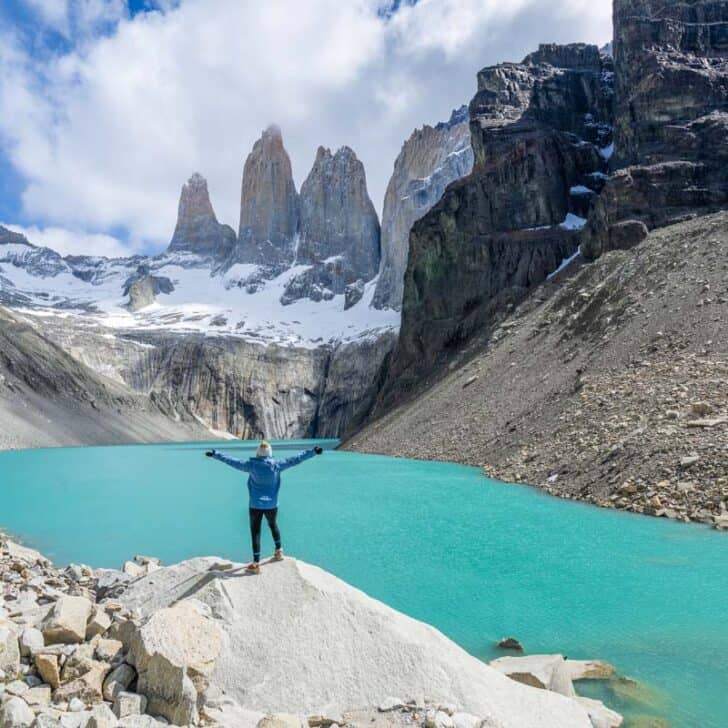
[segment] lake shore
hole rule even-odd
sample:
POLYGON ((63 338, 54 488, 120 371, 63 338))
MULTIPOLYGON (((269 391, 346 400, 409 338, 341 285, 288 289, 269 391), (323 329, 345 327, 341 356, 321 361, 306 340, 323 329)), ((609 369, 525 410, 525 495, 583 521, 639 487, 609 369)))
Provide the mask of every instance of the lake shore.
POLYGON ((334 726, 466 728, 496 724, 509 728, 620 726, 623 719, 597 701, 577 697, 571 681, 597 676, 601 663, 568 661, 558 655, 505 658, 492 668, 468 655, 434 629, 386 607, 321 570, 291 559, 264 568, 261 577, 245 577, 241 564, 211 558, 195 559, 165 568, 154 558, 137 556, 119 571, 75 565, 55 568, 42 554, 0 534, 0 573, 6 586, 0 613, 0 717, 9 728, 113 728, 157 728, 167 724, 228 726, 232 728, 330 728, 334 726), (259 598, 275 598, 275 614, 249 612, 259 598), (323 662, 313 674, 304 669, 314 651, 323 662), (376 636, 363 639, 358 630, 372 619, 376 636), (313 612, 300 606, 313 598, 313 612), (258 680, 254 663, 267 679, 258 680), (518 673, 514 681, 502 676, 518 673))

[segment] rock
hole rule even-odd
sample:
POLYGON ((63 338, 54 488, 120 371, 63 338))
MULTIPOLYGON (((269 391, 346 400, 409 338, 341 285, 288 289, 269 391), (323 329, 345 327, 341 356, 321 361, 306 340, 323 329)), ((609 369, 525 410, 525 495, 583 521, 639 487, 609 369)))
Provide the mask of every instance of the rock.
POLYGON ((714 411, 713 407, 709 403, 703 402, 695 402, 691 404, 691 412, 696 415, 702 416, 707 416, 713 413, 714 411))
POLYGON ((33 724, 33 728, 59 728, 61 725, 60 719, 62 715, 61 711, 53 710, 46 712, 41 712, 36 715, 35 720, 33 724))
POLYGON ((14 675, 18 673, 20 666, 20 653, 17 628, 14 623, 6 619, 0 618, 0 669, 9 675, 14 675))
POLYGON ((575 660, 567 659, 565 662, 565 667, 572 681, 591 679, 607 679, 616 676, 616 670, 614 666, 607 662, 599 660, 575 660))
POLYGON ((163 728, 167 723, 156 719, 151 716, 145 715, 132 715, 122 718, 117 724, 117 728, 163 728))
POLYGON ((456 712, 452 716, 452 721, 454 728, 475 728, 480 725, 481 721, 479 717, 473 715, 468 713, 456 712))
POLYGON ((42 623, 41 628, 46 644, 71 643, 79 643, 84 641, 87 621, 92 611, 92 603, 84 597, 70 596, 62 596, 56 602, 42 623))
POLYGON ((206 179, 196 172, 183 187, 180 195, 176 227, 168 249, 170 252, 183 251, 225 260, 234 249, 236 242, 236 234, 232 228, 218 222, 211 204, 206 179))
POLYGON ((428 710, 426 714, 425 723, 425 728, 454 728, 454 724, 451 716, 446 712, 439 710, 428 710))
POLYGON ((103 684, 103 698, 109 702, 113 702, 118 694, 127 690, 132 683, 136 678, 136 672, 134 668, 126 663, 122 663, 110 671, 103 684))
POLYGON ((42 685, 40 686, 32 687, 22 695, 23 698, 27 704, 33 707, 46 706, 50 704, 51 700, 51 687, 48 685, 42 685))
POLYGON ((35 715, 29 706, 21 698, 13 696, 0 705, 0 728, 30 728, 35 719, 35 715))
POLYGON ((143 714, 146 710, 147 704, 146 696, 135 693, 125 692, 121 692, 116 695, 113 707, 113 711, 117 718, 121 719, 129 715, 143 714))
POLYGON ((277 713, 262 717, 257 724, 257 728, 308 728, 308 722, 297 715, 282 713, 277 713))
POLYGON ((103 701, 103 688, 104 680, 111 668, 108 664, 88 659, 83 667, 87 670, 69 682, 63 682, 59 688, 55 690, 53 697, 54 703, 69 702, 76 698, 89 705, 103 701))
POLYGON ((127 659, 135 666, 138 674, 138 691, 147 697, 150 713, 162 715, 175 724, 182 725, 197 721, 197 694, 204 692, 221 648, 222 635, 216 624, 204 617, 190 603, 182 602, 174 606, 157 611, 141 626, 134 630, 129 639, 127 659))
POLYGON ((341 147, 333 156, 329 149, 319 146, 312 170, 302 185, 300 193, 300 240, 297 252, 297 260, 301 263, 320 263, 334 256, 340 256, 351 270, 355 280, 360 278, 367 282, 378 273, 380 256, 380 228, 377 214, 367 192, 364 166, 349 147, 341 147))
POLYGON ((119 658, 123 651, 123 644, 120 640, 114 639, 100 639, 96 645, 95 651, 95 655, 98 660, 103 662, 112 663, 119 658))
POLYGON ((60 675, 58 661, 58 656, 47 654, 36 654, 34 658, 35 667, 42 679, 54 689, 58 688, 60 684, 60 675))
POLYGON ((535 687, 559 693, 568 697, 573 697, 575 693, 568 668, 562 655, 530 655, 522 657, 503 657, 490 662, 490 666, 498 670, 513 680, 535 687))
POLYGON ((73 713, 78 713, 83 711, 87 708, 84 702, 77 697, 73 697, 69 702, 68 710, 73 713))
MULTIPOLYGON (((467 653, 432 628, 395 611, 316 567, 288 558, 256 579, 236 576, 237 570, 216 574, 209 571, 216 559, 195 559, 162 569, 131 584, 121 599, 127 609, 140 608, 149 625, 178 600, 193 597, 209 606, 224 637, 209 680, 241 705, 255 705, 272 713, 280 705, 292 712, 309 715, 326 705, 328 711, 344 712, 353 705, 378 706, 386 696, 400 695, 423 702, 426 697, 435 703, 452 703, 462 711, 501 723, 502 728, 591 728, 586 712, 570 700, 546 691, 530 690, 504 677, 467 653), (307 674, 305 690, 290 675, 307 674), (361 634, 376 633, 378 640, 360 640, 361 634), (266 674, 264 685, 258 678, 266 674)), ((148 711, 155 712, 149 692, 141 687, 141 675, 138 691, 150 698, 148 711)), ((164 634, 170 630, 160 624, 154 631, 164 634)), ((179 684, 178 674, 165 685, 179 684)), ((177 622, 165 616, 166 626, 177 622)))
POLYGON ((59 721, 61 728, 85 728, 87 722, 90 717, 90 711, 83 710, 78 712, 65 712, 61 714, 59 721))
POLYGON ((523 647, 520 641, 513 637, 507 637, 502 639, 497 643, 497 647, 501 649, 523 651, 523 647))
POLYGON ((25 673, 25 682, 30 688, 37 687, 43 684, 43 682, 40 678, 33 674, 25 673))
POLYGON ((99 601, 114 596, 129 580, 129 576, 122 571, 111 569, 99 569, 94 572, 96 583, 96 587, 97 597, 99 601))
POLYGON ((293 259, 293 242, 298 229, 299 211, 299 202, 293 179, 290 159, 284 147, 280 128, 271 125, 263 133, 246 160, 243 173, 239 234, 235 257, 238 261, 272 266, 290 263, 293 259))
POLYGON ((619 728, 623 722, 623 717, 616 712, 608 708, 600 701, 578 696, 576 700, 587 709, 588 713, 594 728, 619 728))
POLYGON ((10 695, 19 696, 23 695, 30 689, 27 683, 23 680, 18 680, 16 679, 6 684, 5 687, 6 692, 10 695))
POLYGON ((431 209, 440 199, 450 183, 469 174, 473 165, 473 154, 470 142, 469 115, 467 105, 453 111, 448 122, 416 129, 404 144, 394 164, 394 169, 385 193, 381 239, 382 261, 373 303, 376 308, 401 308, 404 276, 407 265, 409 246, 409 234, 413 223, 431 209))
POLYGON ((124 295, 128 295, 129 299, 128 304, 128 309, 132 312, 136 312, 154 303, 158 294, 163 293, 169 294, 175 289, 172 283, 168 278, 144 274, 128 282, 124 290, 124 295))
POLYGON ((95 607, 92 617, 87 622, 85 639, 88 641, 94 637, 105 633, 111 625, 111 619, 107 612, 101 607, 95 607))
POLYGON ((21 656, 26 657, 32 656, 35 652, 44 647, 44 641, 43 634, 37 629, 33 627, 27 627, 22 631, 19 642, 21 656))
POLYGON ((362 299, 365 289, 365 282, 360 279, 353 283, 347 285, 344 291, 345 300, 344 309, 347 310, 354 306, 362 299))
POLYGON ((89 718, 85 728, 115 728, 118 721, 117 717, 105 702, 93 707, 89 718))
POLYGON ((145 567, 140 565, 133 561, 125 561, 122 567, 122 571, 133 579, 138 578, 147 574, 147 571, 145 567))
POLYGON ((378 712, 389 712, 405 708, 406 704, 404 701, 398 698, 388 697, 378 705, 378 712))
POLYGON ((680 468, 688 468, 700 462, 700 457, 696 455, 693 455, 680 458, 679 462, 680 468))

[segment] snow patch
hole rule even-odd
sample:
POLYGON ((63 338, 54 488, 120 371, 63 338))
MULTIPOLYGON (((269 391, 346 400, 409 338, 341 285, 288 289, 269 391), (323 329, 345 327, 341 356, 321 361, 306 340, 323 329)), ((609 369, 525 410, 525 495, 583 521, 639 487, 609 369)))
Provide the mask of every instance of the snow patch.
POLYGON ((559 225, 562 229, 571 230, 581 230, 586 224, 587 220, 583 218, 572 213, 568 213, 566 217, 563 222, 559 225))

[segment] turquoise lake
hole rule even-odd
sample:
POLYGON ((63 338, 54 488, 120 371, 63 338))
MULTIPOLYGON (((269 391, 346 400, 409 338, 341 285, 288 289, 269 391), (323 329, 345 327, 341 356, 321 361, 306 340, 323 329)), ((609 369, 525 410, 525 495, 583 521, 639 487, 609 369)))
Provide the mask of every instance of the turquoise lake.
MULTIPOLYGON (((530 488, 493 482, 473 468, 331 451, 284 474, 279 521, 286 552, 319 565, 401 611, 434 625, 477 657, 493 659, 497 639, 510 634, 520 639, 529 653, 560 652, 574 658, 601 658, 614 663, 622 674, 639 681, 639 689, 622 682, 579 686, 580 692, 600 697, 629 718, 625 725, 646 726, 637 716, 668 716, 670 726, 685 728, 726 728, 728 724, 728 536, 703 527, 631 515, 554 499, 530 488)), ((165 562, 212 554, 242 561, 250 559, 245 475, 204 457, 205 443, 2 452, 0 458, 0 525, 60 563, 77 562, 116 568, 136 553, 157 555, 165 562)), ((236 457, 249 457, 253 443, 216 443, 215 448, 236 457)), ((304 442, 274 443, 274 455, 284 456, 303 448, 304 442)), ((264 554, 273 548, 264 526, 264 554)))

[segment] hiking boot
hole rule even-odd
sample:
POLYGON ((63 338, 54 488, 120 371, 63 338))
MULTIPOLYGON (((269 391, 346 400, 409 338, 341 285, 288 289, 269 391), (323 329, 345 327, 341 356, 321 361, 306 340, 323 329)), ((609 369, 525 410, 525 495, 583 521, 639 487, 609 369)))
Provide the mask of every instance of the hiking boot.
POLYGON ((251 562, 251 563, 247 565, 245 569, 246 573, 253 574, 260 574, 260 567, 259 563, 255 562, 251 562))
POLYGON ((274 551, 273 560, 276 561, 282 561, 284 558, 284 554, 282 549, 278 549, 274 551))

